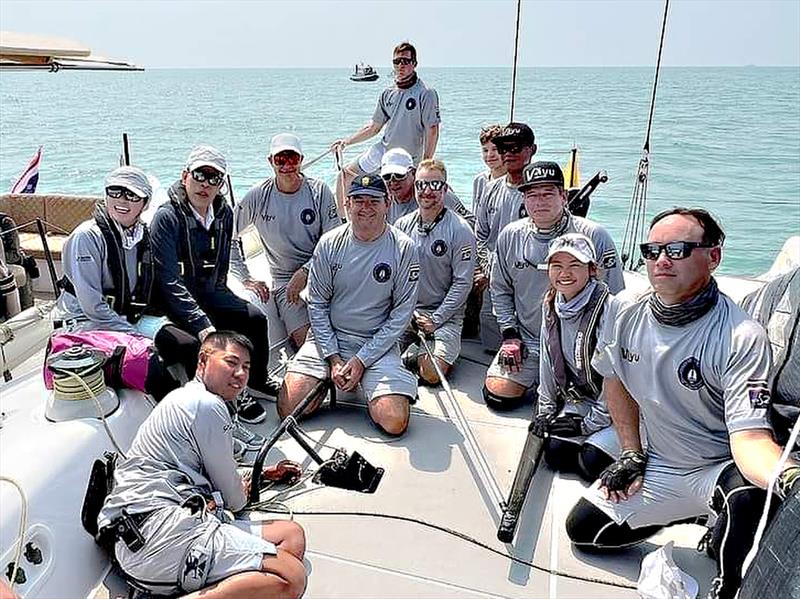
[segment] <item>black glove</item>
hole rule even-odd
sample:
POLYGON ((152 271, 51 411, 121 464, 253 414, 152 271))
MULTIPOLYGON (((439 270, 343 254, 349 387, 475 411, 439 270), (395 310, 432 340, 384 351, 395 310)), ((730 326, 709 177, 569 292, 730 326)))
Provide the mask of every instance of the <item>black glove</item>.
POLYGON ((577 414, 563 414, 555 419, 550 426, 550 433, 555 436, 570 437, 582 435, 583 433, 582 429, 583 417, 577 414))
POLYGON ((644 475, 647 457, 643 452, 631 449, 627 449, 622 452, 618 460, 606 468, 600 475, 600 481, 601 485, 611 491, 623 491, 639 477, 644 475))
POLYGON ((551 415, 537 415, 529 426, 529 430, 536 436, 544 439, 548 436, 551 422, 551 415))
POLYGON ((791 496, 795 493, 800 492, 800 466, 789 466, 783 470, 783 472, 778 477, 775 490, 779 497, 784 500, 791 496))

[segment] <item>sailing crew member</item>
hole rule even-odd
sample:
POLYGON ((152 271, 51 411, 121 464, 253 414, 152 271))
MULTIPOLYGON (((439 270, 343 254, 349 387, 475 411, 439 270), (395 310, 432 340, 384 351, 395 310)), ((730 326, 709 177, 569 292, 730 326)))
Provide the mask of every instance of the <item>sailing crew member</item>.
MULTIPOLYGON (((252 345, 246 337, 237 333, 217 331, 207 335, 200 349, 196 379, 169 394, 152 412, 138 430, 126 457, 115 467, 114 486, 98 516, 99 537, 109 539, 122 572, 139 586, 159 594, 179 594, 188 598, 213 597, 301 597, 307 581, 302 561, 305 549, 305 534, 297 523, 284 520, 257 521, 231 520, 224 510, 237 512, 245 508, 251 480, 238 474, 233 456, 232 421, 226 404, 234 402, 247 383, 252 345)), ((271 481, 297 478, 301 473, 299 465, 285 460, 265 469, 263 477, 271 481)))
MULTIPOLYGON (((417 396, 416 378, 402 366, 398 342, 409 323, 416 303, 419 266, 415 245, 406 235, 385 221, 390 204, 382 178, 376 175, 365 175, 354 179, 345 204, 349 223, 325 234, 315 248, 309 278, 309 312, 311 329, 305 343, 289 364, 277 405, 280 417, 286 417, 320 380, 330 379, 337 389, 354 393, 359 387, 368 403, 368 415, 380 429, 392 436, 402 435, 408 427, 411 401, 417 396)), ((307 414, 316 410, 322 401, 320 396, 308 409, 307 414)))
POLYGON ((168 193, 170 201, 163 204, 156 210, 151 227, 157 281, 164 307, 170 319, 203 341, 207 335, 219 328, 237 331, 249 338, 253 345, 252 368, 248 390, 239 403, 238 416, 242 422, 257 423, 264 420, 266 412, 253 395, 277 395, 267 373, 269 348, 266 316, 256 307, 236 296, 227 286, 227 281, 233 224, 233 212, 221 190, 227 170, 226 158, 216 149, 209 146, 197 146, 190 153, 180 179, 171 186, 168 193))
POLYGON ((144 390, 159 399, 180 385, 180 381, 167 368, 173 365, 182 365, 188 378, 194 376, 199 343, 195 337, 158 315, 152 296, 154 277, 153 255, 148 227, 139 219, 152 197, 152 189, 145 173, 136 167, 124 166, 114 170, 105 178, 105 200, 96 206, 93 218, 83 222, 67 237, 63 249, 63 263, 64 275, 58 284, 62 291, 57 301, 55 313, 64 324, 62 331, 69 334, 90 331, 120 332, 120 344, 127 345, 125 334, 152 339, 156 350, 149 357, 144 390))
POLYGON ((591 366, 591 358, 595 352, 599 333, 616 312, 619 301, 610 294, 606 284, 597 280, 598 267, 594 245, 588 237, 579 233, 567 233, 553 240, 550 244, 546 260, 550 285, 542 304, 542 314, 538 398, 533 433, 547 438, 544 457, 553 470, 577 473, 588 482, 594 482, 601 472, 615 460, 619 453, 619 445, 602 394, 602 378, 591 366))
MULTIPOLYGON (((480 271, 488 276, 491 272, 495 249, 499 233, 510 223, 527 216, 522 193, 517 187, 523 182, 523 172, 537 150, 534 133, 530 127, 523 123, 511 122, 503 128, 499 135, 495 135, 493 140, 507 173, 486 186, 482 202, 472 208, 477 216, 475 229, 478 247, 480 271)), ((480 331, 482 343, 487 350, 496 351, 500 347, 502 340, 498 323, 494 315, 491 295, 487 288, 484 292, 480 318, 480 331)), ((479 285, 487 283, 479 281, 479 285)))
MULTIPOLYGON (((600 476, 599 483, 574 507, 567 520, 567 534, 578 547, 609 549, 624 547, 642 541, 668 525, 704 517, 717 518, 708 548, 720 566, 708 597, 732 599, 740 583, 742 563, 749 549, 764 505, 765 489, 781 455, 781 447, 774 441, 768 415, 771 399, 768 383, 771 359, 767 333, 717 287, 713 274, 721 261, 724 233, 713 217, 703 209, 675 208, 658 214, 652 221, 647 242, 640 245, 653 291, 618 312, 613 327, 604 331, 604 349, 594 357, 593 365, 604 377, 605 398, 622 446, 621 457, 600 476), (640 419, 646 426, 640 431, 640 419)), ((776 487, 780 495, 800 485, 800 466, 791 459, 785 464, 776 487)))
POLYGON ((338 140, 332 145, 332 149, 342 151, 347 146, 356 144, 371 138, 383 130, 382 139, 360 155, 356 161, 344 167, 337 181, 337 201, 341 210, 345 193, 354 177, 379 171, 382 156, 387 150, 399 147, 409 151, 415 164, 434 156, 439 136, 440 113, 438 96, 435 90, 426 86, 416 73, 417 55, 415 47, 407 42, 402 42, 393 49, 394 84, 383 91, 379 99, 371 121, 349 137, 338 140))
POLYGON ((306 287, 312 252, 322 234, 341 224, 332 192, 324 182, 307 176, 301 172, 303 153, 300 139, 291 133, 282 133, 272 137, 268 159, 275 175, 253 187, 234 208, 234 238, 238 238, 248 226, 253 225, 258 233, 265 250, 265 254, 272 281, 271 290, 266 282, 254 279, 242 257, 238 243, 233 243, 231 251, 231 272, 262 302, 273 301, 282 324, 297 349, 304 343, 309 326, 307 308, 299 293, 306 287))
POLYGON ((490 288, 495 316, 501 331, 503 342, 487 372, 483 394, 487 405, 495 409, 509 409, 516 406, 529 390, 531 399, 535 398, 539 374, 540 335, 543 298, 548 287, 548 276, 539 266, 545 263, 550 242, 564 233, 580 232, 592 240, 602 268, 599 278, 605 282, 612 293, 616 293, 624 287, 622 272, 613 240, 604 228, 588 219, 572 216, 567 209, 567 198, 562 170, 557 163, 543 161, 534 163, 525 168, 519 190, 524 196, 525 207, 530 217, 513 222, 500 233, 490 275, 490 288))
MULTIPOLYGON (((412 156, 405 150, 401 148, 394 148, 386 152, 381 160, 380 174, 386 186, 391 203, 387 219, 388 224, 395 224, 399 219, 416 211, 419 207, 415 193, 416 170, 412 156)), ((444 186, 444 205, 466 220, 472 228, 475 223, 475 217, 463 204, 448 184, 444 186)))
MULTIPOLYGON (((460 353, 462 328, 466 300, 471 288, 476 260, 476 246, 474 234, 469 224, 454 211, 445 206, 447 175, 445 165, 437 159, 423 160, 417 169, 415 187, 419 209, 397 221, 395 226, 409 236, 416 246, 420 264, 417 306, 412 322, 424 335, 432 337, 432 353, 442 373, 446 376, 460 353)), ((440 384, 440 379, 429 355, 425 354, 415 334, 411 332, 407 341, 411 344, 405 355, 404 365, 413 372, 418 372, 422 382, 432 385, 440 384)))

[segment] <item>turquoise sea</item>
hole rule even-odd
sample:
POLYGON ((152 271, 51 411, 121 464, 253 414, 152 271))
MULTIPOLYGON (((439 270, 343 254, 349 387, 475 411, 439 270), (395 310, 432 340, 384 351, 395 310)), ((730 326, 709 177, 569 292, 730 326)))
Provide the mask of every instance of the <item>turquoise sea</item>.
MULTIPOLYGON (((322 153, 334 139, 351 133, 370 119, 380 90, 388 84, 389 68, 383 67, 377 83, 350 83, 347 69, 152 70, 141 73, 77 72, 3 72, 0 76, 0 190, 7 191, 40 144, 44 146, 38 191, 100 195, 104 175, 118 163, 123 131, 129 133, 133 163, 156 175, 165 186, 177 178, 189 149, 200 142, 217 146, 228 155, 237 198, 268 173, 264 155, 271 135, 289 129, 301 135, 308 160, 322 153)), ((786 237, 800 233, 800 68, 667 68, 662 70, 652 134, 648 216, 675 204, 707 207, 721 218, 729 236, 722 272, 751 275, 767 270, 786 237)), ((596 192, 590 216, 605 225, 620 243, 646 128, 652 82, 651 68, 526 68, 519 74, 515 118, 533 125, 541 158, 565 162, 574 142, 582 152, 582 177, 605 168, 611 181, 596 192)), ((443 122, 438 155, 446 162, 455 191, 469 204, 472 176, 482 168, 477 133, 484 123, 508 121, 511 71, 507 68, 420 68, 421 77, 439 92, 443 122)), ((335 168, 329 156, 310 168, 308 173, 334 183, 335 168)))

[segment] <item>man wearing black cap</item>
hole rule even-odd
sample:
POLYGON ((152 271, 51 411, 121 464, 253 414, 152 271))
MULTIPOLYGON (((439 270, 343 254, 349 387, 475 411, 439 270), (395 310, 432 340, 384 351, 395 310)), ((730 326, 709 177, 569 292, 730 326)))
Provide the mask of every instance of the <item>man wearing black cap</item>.
POLYGON ((622 272, 613 239, 601 226, 586 219, 573 216, 567 211, 567 198, 562 170, 556 162, 534 162, 525 169, 518 189, 524 196, 525 207, 530 217, 518 220, 505 227, 500 233, 491 270, 490 289, 494 311, 503 339, 501 347, 487 373, 483 394, 487 405, 496 409, 507 409, 515 406, 528 390, 535 394, 538 377, 542 301, 548 286, 548 277, 544 266, 550 241, 566 233, 577 232, 585 235, 592 240, 598 257, 599 279, 605 281, 612 293, 618 293, 624 286, 622 272))
MULTIPOLYGON (((488 184, 484 192, 484 199, 476 209, 476 234, 479 259, 479 268, 488 278, 499 233, 511 222, 527 216, 522 194, 518 187, 523 181, 523 171, 536 152, 535 136, 530 127, 523 123, 510 122, 493 141, 507 171, 506 175, 488 184)), ((486 349, 495 350, 499 347, 501 339, 497 323, 493 313, 491 296, 487 289, 484 294, 480 317, 481 340, 486 349)))
MULTIPOLYGON (((288 415, 319 381, 329 379, 340 391, 355 392, 360 388, 368 404, 368 412, 373 422, 386 433, 395 436, 406 432, 410 414, 410 402, 416 395, 416 378, 402 366, 398 342, 409 323, 417 300, 417 285, 420 269, 414 244, 406 235, 385 222, 390 203, 383 180, 377 175, 364 175, 353 180, 345 204, 348 223, 323 235, 313 253, 310 272, 308 309, 311 327, 306 341, 289 365, 278 400, 278 412, 281 417, 288 415)), ((321 403, 322 395, 309 408, 308 413, 315 411, 321 403)))

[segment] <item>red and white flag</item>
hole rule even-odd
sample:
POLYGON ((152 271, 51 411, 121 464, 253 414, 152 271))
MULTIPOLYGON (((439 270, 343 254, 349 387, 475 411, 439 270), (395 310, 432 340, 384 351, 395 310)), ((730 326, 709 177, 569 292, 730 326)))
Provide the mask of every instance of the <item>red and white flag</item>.
POLYGON ((26 193, 35 193, 36 188, 39 176, 39 168, 42 151, 42 146, 40 146, 36 153, 9 192, 13 194, 26 193))

